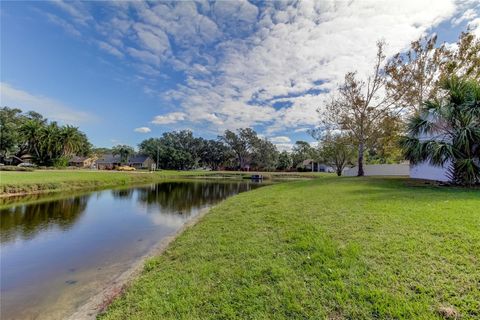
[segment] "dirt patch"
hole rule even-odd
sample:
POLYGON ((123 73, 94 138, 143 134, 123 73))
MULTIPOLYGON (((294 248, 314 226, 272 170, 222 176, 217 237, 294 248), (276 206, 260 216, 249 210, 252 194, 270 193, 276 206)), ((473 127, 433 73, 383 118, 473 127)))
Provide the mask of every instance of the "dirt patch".
POLYGON ((440 306, 437 311, 439 315, 446 319, 459 319, 460 317, 459 313, 453 307, 445 306, 440 306))

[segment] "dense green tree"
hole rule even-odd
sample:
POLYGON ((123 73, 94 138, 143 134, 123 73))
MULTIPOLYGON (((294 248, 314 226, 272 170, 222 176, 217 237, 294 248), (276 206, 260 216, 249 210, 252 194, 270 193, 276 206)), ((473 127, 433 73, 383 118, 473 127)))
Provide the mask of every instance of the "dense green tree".
POLYGON ((111 154, 112 153, 112 149, 111 148, 101 147, 91 147, 89 151, 89 152, 98 156, 107 154, 111 154))
POLYGON ((277 164, 278 160, 279 153, 275 145, 266 139, 255 139, 252 151, 251 162, 253 168, 257 170, 267 171, 271 171, 275 169, 277 164))
POLYGON ((224 134, 218 138, 222 141, 232 149, 237 159, 237 164, 239 169, 243 170, 249 166, 250 166, 252 159, 252 154, 256 145, 258 145, 260 139, 257 134, 253 129, 249 128, 240 128, 235 132, 227 129, 224 134))
POLYGON ((18 129, 22 123, 21 109, 4 107, 0 109, 0 161, 11 154, 18 152, 20 140, 18 129))
POLYGON ((442 80, 440 88, 447 93, 441 98, 426 101, 419 112, 408 121, 408 135, 403 138, 401 142, 406 158, 415 163, 426 161, 436 166, 448 166, 449 176, 454 183, 465 185, 471 185, 480 182, 480 85, 478 81, 460 79, 455 76, 442 80))
POLYGON ((275 169, 278 158, 278 151, 273 143, 272 143, 266 139, 261 139, 253 129, 249 128, 241 128, 234 132, 227 129, 223 135, 219 137, 220 141, 224 142, 233 152, 235 156, 237 164, 237 168, 241 170, 248 168, 259 170, 265 170, 269 171, 275 169))
POLYGON ((217 170, 220 166, 228 164, 228 163, 234 156, 231 149, 220 141, 212 140, 205 140, 202 145, 200 160, 202 165, 206 167, 209 167, 214 170, 217 170))
POLYGON ((37 112, 31 111, 24 113, 19 109, 13 109, 6 107, 0 109, 0 133, 2 136, 0 144, 0 161, 9 156, 13 156, 19 159, 24 155, 29 154, 33 157, 35 163, 42 165, 66 165, 70 157, 74 155, 85 155, 89 153, 91 146, 86 135, 77 128, 69 125, 60 126, 55 122, 50 122, 37 112))
POLYGON ((117 145, 112 148, 112 154, 115 155, 119 155, 121 160, 121 163, 128 163, 128 161, 129 157, 135 154, 135 150, 130 146, 126 145, 117 145))
POLYGON ((327 132, 320 141, 320 155, 323 162, 328 165, 334 168, 338 176, 341 176, 343 171, 346 166, 354 162, 356 153, 356 149, 348 135, 340 133, 335 133, 327 132))
POLYGON ((279 155, 277 165, 277 169, 280 170, 284 171, 292 169, 293 163, 292 157, 290 153, 286 151, 282 151, 279 155))
POLYGON ((309 142, 303 141, 296 141, 296 142, 292 149, 292 155, 293 167, 297 168, 297 167, 301 166, 304 160, 312 159, 314 160, 318 160, 318 155, 317 150, 311 146, 309 142))
POLYGON ((140 152, 148 155, 156 161, 158 156, 158 168, 184 170, 191 169, 197 167, 202 160, 202 155, 204 151, 205 140, 200 138, 195 138, 190 130, 183 130, 164 133, 161 138, 152 138, 142 141, 139 145, 140 152))

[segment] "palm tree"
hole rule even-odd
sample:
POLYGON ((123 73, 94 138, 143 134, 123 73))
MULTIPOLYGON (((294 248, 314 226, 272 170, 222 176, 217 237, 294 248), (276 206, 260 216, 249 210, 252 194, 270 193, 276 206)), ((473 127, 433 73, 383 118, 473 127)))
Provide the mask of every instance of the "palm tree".
POLYGON ((472 185, 480 182, 480 85, 477 81, 461 79, 455 76, 441 81, 441 89, 445 90, 445 96, 438 99, 426 101, 417 115, 412 117, 408 124, 408 135, 402 139, 401 144, 407 159, 414 163, 426 161, 435 166, 447 166, 449 177, 452 182, 463 185, 472 185))
POLYGON ((19 128, 19 132, 20 138, 27 152, 34 153, 36 158, 40 158, 40 154, 38 148, 39 143, 40 131, 44 125, 44 123, 35 119, 27 119, 19 128))
POLYGON ((62 156, 63 144, 61 138, 61 129, 56 122, 52 122, 47 125, 42 127, 39 134, 39 140, 40 162, 46 165, 51 165, 57 159, 62 156))
POLYGON ((71 156, 76 154, 82 149, 83 143, 83 137, 81 133, 78 128, 70 125, 66 125, 61 127, 59 133, 62 145, 63 145, 62 156, 71 156))
POLYGON ((127 163, 128 161, 129 156, 133 155, 135 152, 133 148, 127 145, 118 145, 112 148, 112 154, 115 155, 120 155, 122 164, 123 163, 127 163))

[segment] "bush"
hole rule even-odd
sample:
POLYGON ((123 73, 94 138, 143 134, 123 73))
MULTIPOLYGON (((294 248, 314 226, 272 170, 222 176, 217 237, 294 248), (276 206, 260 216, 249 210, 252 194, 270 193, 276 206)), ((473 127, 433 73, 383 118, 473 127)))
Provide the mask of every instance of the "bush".
POLYGON ((59 157, 53 161, 53 166, 57 168, 63 168, 67 167, 69 160, 67 157, 59 157))
POLYGON ((28 172, 35 171, 33 170, 35 169, 26 167, 8 166, 0 166, 0 171, 21 171, 28 172))

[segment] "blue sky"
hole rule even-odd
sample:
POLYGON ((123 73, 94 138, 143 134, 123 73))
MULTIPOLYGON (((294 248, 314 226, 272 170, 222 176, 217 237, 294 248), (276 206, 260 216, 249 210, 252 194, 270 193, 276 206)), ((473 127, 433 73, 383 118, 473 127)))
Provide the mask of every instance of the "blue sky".
POLYGON ((120 143, 136 145, 142 140, 171 130, 190 129, 196 135, 213 138, 225 130, 250 126, 273 141, 281 150, 290 148, 297 139, 313 141, 305 131, 318 123, 316 109, 321 107, 328 92, 336 87, 346 72, 356 70, 363 76, 370 70, 377 40, 384 39, 388 43, 387 54, 391 55, 408 47, 409 43, 422 35, 437 33, 441 41, 455 42, 460 32, 469 28, 480 35, 480 3, 475 0, 360 1, 292 1, 263 3, 258 1, 188 2, 1 2, 1 104, 26 110, 35 110, 54 120, 79 126, 96 146, 110 146, 120 143))

